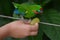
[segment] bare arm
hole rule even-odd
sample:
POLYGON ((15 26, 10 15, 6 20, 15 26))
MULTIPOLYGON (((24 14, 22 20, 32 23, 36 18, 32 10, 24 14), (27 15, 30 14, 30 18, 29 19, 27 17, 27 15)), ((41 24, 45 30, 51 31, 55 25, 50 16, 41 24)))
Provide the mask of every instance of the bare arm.
POLYGON ((23 23, 23 21, 15 21, 10 23, 9 23, 1 27, 0 28, 0 40, 2 40, 8 36, 10 36, 16 38, 24 38, 24 37, 36 35, 38 32, 38 24, 32 25, 23 23))
POLYGON ((0 40, 1 40, 6 37, 7 37, 9 33, 8 28, 8 26, 3 26, 1 27, 0 28, 0 40))

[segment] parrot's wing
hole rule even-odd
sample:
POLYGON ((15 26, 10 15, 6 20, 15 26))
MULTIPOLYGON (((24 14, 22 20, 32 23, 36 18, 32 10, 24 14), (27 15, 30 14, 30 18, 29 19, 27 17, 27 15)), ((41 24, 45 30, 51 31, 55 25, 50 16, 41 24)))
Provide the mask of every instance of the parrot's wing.
POLYGON ((32 5, 30 6, 31 10, 38 10, 42 7, 39 5, 32 5))
POLYGON ((25 17, 27 18, 31 18, 35 16, 35 15, 32 11, 30 6, 33 4, 26 3, 22 3, 24 4, 20 4, 26 9, 27 14, 26 12, 25 15, 26 13, 25 17))

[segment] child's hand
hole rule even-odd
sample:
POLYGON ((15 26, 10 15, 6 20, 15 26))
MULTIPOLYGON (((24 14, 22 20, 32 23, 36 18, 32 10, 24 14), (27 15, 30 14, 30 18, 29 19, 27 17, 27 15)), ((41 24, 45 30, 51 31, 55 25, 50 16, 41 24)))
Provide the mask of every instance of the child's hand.
POLYGON ((18 38, 23 38, 28 36, 32 36, 37 35, 38 31, 38 23, 37 23, 34 25, 26 24, 22 21, 15 21, 13 22, 9 24, 8 23, 9 30, 9 34, 11 37, 18 38))

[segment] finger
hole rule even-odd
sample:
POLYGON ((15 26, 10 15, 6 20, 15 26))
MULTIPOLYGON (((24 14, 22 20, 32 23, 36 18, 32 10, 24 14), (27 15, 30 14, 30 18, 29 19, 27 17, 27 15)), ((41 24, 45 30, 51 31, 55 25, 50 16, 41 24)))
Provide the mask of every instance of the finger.
POLYGON ((30 35, 31 36, 37 35, 38 31, 34 32, 31 32, 30 35))
POLYGON ((38 23, 36 23, 35 26, 38 27, 38 23))
POLYGON ((31 30, 32 31, 38 31, 38 23, 34 24, 36 25, 32 25, 31 30))
POLYGON ((30 24, 31 20, 25 20, 24 23, 26 24, 30 24))

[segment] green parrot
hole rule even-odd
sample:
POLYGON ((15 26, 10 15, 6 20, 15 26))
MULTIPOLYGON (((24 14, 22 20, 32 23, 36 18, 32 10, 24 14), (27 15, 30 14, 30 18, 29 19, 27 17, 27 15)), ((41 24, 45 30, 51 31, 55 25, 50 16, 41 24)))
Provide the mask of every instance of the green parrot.
POLYGON ((13 15, 16 15, 14 16, 18 15, 17 16, 20 15, 24 16, 26 18, 30 18, 28 19, 35 17, 37 13, 38 15, 41 11, 42 13, 42 7, 41 6, 36 4, 26 3, 19 4, 17 3, 13 3, 13 4, 16 10, 17 8, 18 12, 16 13, 15 11, 13 15))

